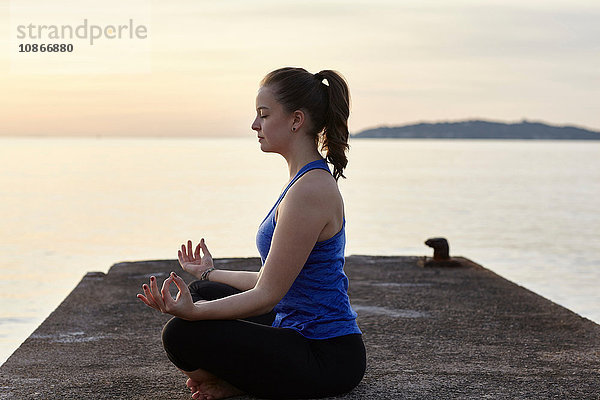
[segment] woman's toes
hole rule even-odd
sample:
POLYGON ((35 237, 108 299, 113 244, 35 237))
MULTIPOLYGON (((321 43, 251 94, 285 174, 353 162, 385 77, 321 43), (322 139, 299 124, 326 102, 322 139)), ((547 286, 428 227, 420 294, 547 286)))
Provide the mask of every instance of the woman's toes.
POLYGON ((190 378, 188 378, 186 382, 186 386, 190 388, 198 386, 198 383, 190 378))

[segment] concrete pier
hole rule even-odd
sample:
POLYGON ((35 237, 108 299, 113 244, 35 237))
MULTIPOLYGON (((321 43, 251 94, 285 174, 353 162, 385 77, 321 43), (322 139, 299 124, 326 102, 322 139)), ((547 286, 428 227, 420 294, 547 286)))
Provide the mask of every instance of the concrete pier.
MULTIPOLYGON (((529 398, 600 399, 600 326, 465 259, 462 268, 421 268, 418 257, 356 256, 347 257, 346 271, 350 279, 351 301, 358 314, 368 354, 367 372, 361 384, 342 399, 512 399, 529 398)), ((185 386, 185 379, 165 357, 160 341, 161 327, 169 317, 148 308, 136 298, 140 285, 154 275, 161 281, 173 270, 190 282, 192 277, 182 272, 175 260, 116 263, 108 273, 88 273, 64 301, 0 368, 0 399, 190 399, 189 391, 185 386)), ((217 267, 241 270, 257 270, 260 264, 259 258, 216 260, 217 267)))

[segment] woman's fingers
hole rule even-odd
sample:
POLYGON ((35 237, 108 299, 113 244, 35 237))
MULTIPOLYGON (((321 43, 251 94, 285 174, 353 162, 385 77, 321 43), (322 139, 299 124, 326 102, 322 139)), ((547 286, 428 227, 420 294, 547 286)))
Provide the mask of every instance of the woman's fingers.
POLYGON ((144 295, 140 294, 138 294, 137 297, 139 299, 143 302, 148 306, 154 308, 155 308, 144 295))
POLYGON ((187 252, 186 248, 184 244, 181 245, 181 250, 182 256, 184 261, 188 262, 189 260, 187 253, 187 252))
POLYGON ((148 306, 159 311, 161 311, 160 309, 154 300, 149 288, 148 285, 144 284, 143 283, 142 287, 144 294, 138 294, 137 297, 139 299, 143 302, 148 306))
POLYGON ((150 281, 150 285, 143 284, 142 287, 144 294, 138 294, 137 297, 148 306, 165 313, 172 311, 182 297, 183 296, 189 298, 191 303, 191 294, 187 285, 184 280, 171 271, 171 275, 164 281, 161 289, 159 291, 156 278, 151 276, 150 281), (178 289, 177 297, 175 299, 171 296, 170 289, 171 282, 175 282, 178 289))
POLYGON ((181 295, 189 295, 191 298, 191 294, 187 285, 183 279, 175 274, 174 272, 171 272, 170 279, 172 279, 178 288, 179 290, 178 300, 180 296, 181 295))
POLYGON ((174 302, 169 290, 170 286, 170 284, 173 280, 171 276, 169 276, 163 283, 163 285, 161 291, 161 295, 165 305, 165 309, 168 310, 169 308, 174 302))
POLYGON ((147 300, 150 306, 160 311, 159 307, 158 306, 154 300, 153 296, 147 284, 142 285, 142 286, 146 300, 147 300))
POLYGON ((150 288, 150 292, 151 294, 153 299, 161 312, 166 312, 166 310, 164 302, 161 293, 158 288, 156 281, 156 279, 153 275, 151 278, 150 288))
POLYGON ((212 258, 211 254, 207 247, 205 243, 204 238, 202 238, 200 242, 200 245, 205 256, 207 255, 212 258))
POLYGON ((193 262, 201 259, 201 249, 205 256, 206 255, 211 256, 209 251, 204 242, 203 237, 194 250, 193 245, 191 240, 187 240, 187 247, 185 243, 181 245, 181 250, 178 251, 178 256, 180 263, 185 262, 193 262))
POLYGON ((198 245, 197 245, 194 253, 194 257, 197 259, 201 259, 200 252, 201 246, 199 242, 198 245))

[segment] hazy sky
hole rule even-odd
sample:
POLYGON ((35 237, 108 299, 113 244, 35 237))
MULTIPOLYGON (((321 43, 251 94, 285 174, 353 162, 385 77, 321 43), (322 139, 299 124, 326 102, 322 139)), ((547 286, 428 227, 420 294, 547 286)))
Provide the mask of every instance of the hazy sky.
MULTIPOLYGON (((15 68, 16 43, 10 41, 16 35, 9 27, 10 1, 0 2, 0 135, 147 135, 182 136, 205 135, 231 136, 250 135, 259 80, 269 71, 282 66, 302 66, 314 73, 321 69, 337 69, 349 80, 352 99, 351 132, 375 126, 415 122, 479 118, 505 121, 542 120, 554 124, 573 124, 600 130, 600 3, 596 1, 571 0, 377 1, 282 1, 278 0, 166 1, 145 1, 149 10, 147 46, 149 68, 133 66, 129 72, 105 73, 26 73, 10 70, 15 68)), ((120 41, 132 50, 110 44, 95 54, 127 67, 140 49, 138 43, 120 41)), ((62 54, 66 72, 78 67, 67 54, 62 54)), ((115 22, 127 21, 126 12, 113 9, 115 22)), ((92 20, 97 12, 92 9, 84 16, 92 20)), ((55 24, 50 16, 38 23, 55 24)), ((43 61, 37 67, 43 72, 43 61)))

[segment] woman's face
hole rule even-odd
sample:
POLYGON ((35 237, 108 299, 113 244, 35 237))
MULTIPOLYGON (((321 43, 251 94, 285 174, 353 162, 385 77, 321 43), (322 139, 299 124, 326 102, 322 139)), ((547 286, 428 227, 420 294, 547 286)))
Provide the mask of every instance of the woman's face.
POLYGON ((276 101, 270 88, 263 86, 259 90, 256 100, 256 109, 257 115, 252 125, 252 129, 256 131, 262 152, 276 152, 280 153, 285 152, 290 143, 291 135, 291 128, 293 121, 293 113, 287 113, 280 104, 276 101))

